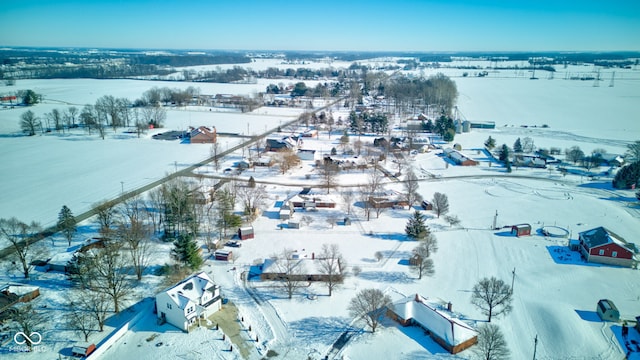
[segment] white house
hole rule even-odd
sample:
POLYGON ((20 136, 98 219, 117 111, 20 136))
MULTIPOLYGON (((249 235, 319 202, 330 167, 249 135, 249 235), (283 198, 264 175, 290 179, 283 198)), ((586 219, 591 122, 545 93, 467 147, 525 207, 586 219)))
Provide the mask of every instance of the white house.
POLYGON ((194 324, 198 318, 206 318, 221 309, 221 303, 220 290, 219 286, 215 285, 208 275, 204 272, 200 272, 163 291, 156 295, 156 304, 157 316, 160 321, 166 322, 179 328, 184 331, 188 331, 189 325, 194 324))
POLYGON ((453 316, 452 312, 448 309, 440 307, 422 296, 415 294, 414 296, 410 296, 393 303, 388 309, 387 315, 400 323, 404 326, 416 325, 428 330, 429 334, 435 341, 452 354, 455 354, 468 348, 477 343, 477 332, 471 326, 459 319, 453 316))

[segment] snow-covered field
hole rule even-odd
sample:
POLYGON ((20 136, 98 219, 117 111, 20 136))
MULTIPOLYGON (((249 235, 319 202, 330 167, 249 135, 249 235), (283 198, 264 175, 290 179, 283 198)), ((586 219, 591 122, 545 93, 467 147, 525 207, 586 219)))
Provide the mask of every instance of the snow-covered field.
MULTIPOLYGON (((592 320, 598 299, 612 298, 626 320, 640 315, 640 280, 638 270, 587 265, 564 247, 566 241, 536 235, 518 239, 489 230, 497 210, 499 226, 528 222, 536 229, 546 224, 564 227, 576 238, 578 232, 602 225, 637 244, 640 214, 631 191, 611 190, 609 177, 593 180, 546 170, 514 169, 513 176, 530 176, 538 179, 506 177, 502 169, 484 163, 474 168, 447 166, 434 152, 417 155, 411 163, 418 174, 440 176, 420 182, 420 193, 429 200, 437 190, 448 195, 452 213, 461 219, 461 227, 452 228, 428 212, 428 224, 438 238, 439 250, 434 256, 436 275, 418 281, 405 264, 415 244, 403 236, 409 210, 389 210, 366 222, 356 207, 353 226, 331 226, 324 220, 329 216, 345 217, 344 207, 307 214, 315 219, 307 228, 277 230, 280 221, 273 218, 274 204, 302 188, 285 185, 303 182, 312 168, 308 163, 288 175, 261 169, 249 175, 282 185, 269 185, 269 207, 255 223, 256 239, 243 242, 235 265, 208 260, 204 267, 222 287, 224 295, 234 302, 261 340, 258 344, 262 357, 266 348, 275 350, 283 359, 322 358, 344 330, 363 327, 348 316, 346 304, 360 288, 377 287, 395 296, 418 293, 437 301, 452 302, 454 310, 472 322, 483 323, 484 317, 470 302, 470 290, 479 278, 495 276, 509 282, 515 268, 513 312, 495 320, 504 333, 514 360, 532 358, 534 336, 538 335, 537 359, 624 359, 619 343, 621 326, 592 320), (318 252, 323 243, 337 243, 350 266, 362 267, 362 274, 350 277, 332 297, 325 296, 326 289, 314 284, 292 300, 257 281, 251 281, 246 289, 240 275, 257 259, 263 259, 286 247, 306 253, 318 252), (258 305, 248 294, 249 290, 263 301, 258 305), (375 261, 376 250, 384 254, 383 261, 375 261), (306 294, 317 294, 312 301, 306 294)), ((106 140, 82 134, 26 137, 14 136, 18 131, 18 118, 24 109, 0 110, 0 217, 53 224, 63 203, 79 214, 94 203, 145 184, 210 155, 209 145, 190 145, 121 133, 109 134, 106 140)), ((472 157, 489 135, 511 146, 517 137, 532 137, 537 146, 566 148, 578 144, 587 154, 597 147, 622 155, 628 142, 640 139, 640 127, 635 119, 640 87, 630 72, 613 86, 592 87, 592 82, 520 78, 455 78, 460 94, 459 109, 467 119, 496 121, 497 130, 475 130, 455 138, 472 157), (530 126, 548 124, 549 130, 530 126)), ((217 332, 200 330, 187 335, 157 324, 149 315, 104 355, 106 359, 240 358, 238 352, 226 352, 217 332), (158 332, 153 343, 145 340, 158 332)), ((389 322, 376 334, 358 333, 339 354, 348 359, 403 359, 472 358, 470 350, 451 357, 422 332, 389 322)), ((32 89, 45 95, 45 102, 30 109, 39 114, 71 104, 92 103, 103 94, 134 99, 153 86, 185 87, 193 84, 116 80, 20 80, 15 88, 32 89)), ((192 109, 169 111, 166 129, 181 129, 190 125, 215 125, 219 131, 240 132, 260 133, 298 116, 295 110, 262 108, 249 115, 192 109)), ((60 326, 44 334, 50 342, 42 348, 51 359, 70 346, 77 336, 60 326)), ((65 282, 52 273, 37 274, 44 302, 60 305, 59 285, 65 282)), ((266 83, 251 85, 198 84, 204 93, 247 93, 264 90, 266 83)), ((320 139, 306 142, 305 147, 327 150, 338 144, 338 135, 321 134, 320 139)), ((341 175, 341 184, 353 185, 363 181, 359 172, 341 175)), ((18 353, 4 349, 1 357, 34 359, 43 355, 18 353)), ((159 250, 157 265, 168 261, 168 247, 159 250)), ((154 292, 157 279, 149 274, 150 285, 138 291, 154 292)), ((88 222, 76 242, 96 229, 88 222)), ((93 334, 89 340, 98 343, 104 334, 93 334)), ((61 314, 50 307, 51 318, 60 319, 61 314)), ((16 280, 9 271, 0 281, 16 280)), ((389 184, 389 189, 402 190, 399 184, 389 184)), ((235 144, 230 137, 223 147, 235 144)), ((66 248, 58 240, 58 252, 66 248)))

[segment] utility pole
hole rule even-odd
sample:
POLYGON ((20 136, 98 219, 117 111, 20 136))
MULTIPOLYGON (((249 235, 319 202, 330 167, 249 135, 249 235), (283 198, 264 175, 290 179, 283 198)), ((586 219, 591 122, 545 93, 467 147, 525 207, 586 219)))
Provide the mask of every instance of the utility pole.
POLYGON ((512 272, 512 277, 511 290, 512 295, 513 293, 514 282, 515 276, 515 266, 512 272))
POLYGON ((125 182, 121 181, 121 194, 124 194, 124 183, 125 182))
POLYGON ((536 355, 538 339, 537 334, 536 335, 534 341, 534 347, 533 360, 536 360, 536 355))
POLYGON ((495 230, 496 228, 497 222, 498 212, 496 209, 496 213, 495 213, 493 221, 493 225, 492 230, 495 230))

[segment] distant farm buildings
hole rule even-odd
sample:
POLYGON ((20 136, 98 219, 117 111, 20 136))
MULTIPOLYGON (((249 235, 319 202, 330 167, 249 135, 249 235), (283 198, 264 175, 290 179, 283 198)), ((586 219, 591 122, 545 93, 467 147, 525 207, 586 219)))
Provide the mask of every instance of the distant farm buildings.
POLYGON ((191 144, 212 144, 217 142, 217 132, 215 127, 210 128, 203 126, 196 128, 190 128, 189 135, 191 144))
POLYGON ((465 155, 461 152, 452 148, 448 148, 443 150, 443 155, 457 165, 464 166, 474 166, 478 165, 478 162, 472 159, 465 155))

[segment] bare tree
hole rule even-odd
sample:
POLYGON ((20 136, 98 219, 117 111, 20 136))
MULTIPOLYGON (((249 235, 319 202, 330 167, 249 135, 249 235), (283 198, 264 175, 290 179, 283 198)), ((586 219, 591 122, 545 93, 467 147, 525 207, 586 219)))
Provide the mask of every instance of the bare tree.
POLYGON ((142 279, 142 276, 149 263, 152 244, 150 240, 151 230, 149 226, 143 222, 143 220, 136 217, 131 217, 126 223, 124 222, 120 223, 116 231, 118 240, 124 244, 131 260, 131 264, 138 281, 142 279))
POLYGON ((377 250, 374 254, 375 259, 379 262, 383 259, 384 256, 383 256, 382 252, 378 251, 377 250))
POLYGON ((105 247, 100 249, 93 249, 88 252, 81 255, 78 261, 77 273, 76 277, 83 286, 90 291, 107 295, 112 302, 114 310, 117 314, 120 310, 120 304, 129 294, 132 288, 132 285, 128 278, 127 269, 129 263, 128 259, 121 254, 120 247, 117 243, 107 243, 105 247))
POLYGON ((456 215, 447 215, 443 217, 445 220, 451 227, 459 225, 461 221, 460 220, 456 215))
POLYGON ((268 195, 266 189, 267 188, 263 185, 252 187, 247 186, 238 188, 238 196, 242 204, 245 214, 249 215, 252 221, 258 216, 259 210, 263 205, 268 195))
POLYGON ((478 307, 486 315, 488 315, 488 322, 491 322, 492 316, 498 316, 502 314, 505 314, 511 311, 512 293, 511 287, 501 280, 494 277, 489 278, 483 278, 473 287, 471 303, 478 307))
POLYGON ((13 307, 13 311, 10 314, 11 318, 14 322, 15 326, 22 333, 30 337, 30 339, 22 339, 26 342, 24 343, 28 348, 30 352, 32 348, 34 339, 36 341, 38 340, 31 337, 34 332, 36 332, 43 323, 43 316, 30 304, 19 304, 13 307))
POLYGON ((366 324, 370 328, 372 333, 374 333, 385 315, 388 307, 393 303, 389 295, 384 294, 381 290, 370 288, 368 289, 364 289, 357 293, 355 297, 351 299, 348 308, 349 313, 352 317, 365 320, 366 324))
POLYGON ((433 209, 436 213, 438 218, 442 215, 446 214, 449 210, 449 206, 448 199, 447 195, 442 193, 436 192, 433 197, 432 203, 433 209))
POLYGON ((76 118, 78 117, 79 111, 75 106, 70 106, 66 111, 67 125, 70 127, 74 127, 76 123, 76 118))
POLYGON ((154 233, 158 233, 160 228, 162 218, 163 200, 162 189, 158 187, 150 191, 149 190, 148 200, 146 204, 146 213, 148 217, 152 223, 154 233))
POLYGON ((214 168, 216 172, 220 170, 219 158, 220 148, 219 142, 215 141, 211 146, 210 152, 210 156, 213 158, 214 168))
POLYGON ((300 158, 291 150, 287 150, 279 152, 276 162, 279 166, 281 172, 284 174, 292 168, 300 164, 300 158))
POLYGON ((337 176, 339 172, 339 166, 330 159, 326 159, 323 164, 321 168, 321 174, 323 181, 324 186, 327 190, 328 195, 331 189, 335 187, 337 180, 337 176))
POLYGON ((88 338, 91 333, 97 330, 98 322, 90 310, 84 307, 81 300, 78 298, 87 296, 87 294, 83 294, 77 291, 73 291, 65 293, 65 299, 69 309, 65 317, 67 325, 76 332, 84 337, 84 342, 88 341, 88 338))
POLYGON ((8 241, 14 250, 14 255, 21 266, 21 270, 25 278, 29 278, 31 270, 33 269, 33 261, 39 257, 44 255, 42 248, 34 246, 40 235, 41 228, 38 223, 34 222, 27 224, 14 217, 7 219, 0 219, 0 237, 8 241))
POLYGON ((20 126, 23 132, 27 133, 29 137, 30 136, 35 136, 36 132, 40 127, 40 122, 36 115, 30 110, 25 111, 20 117, 20 126))
POLYGON ((113 227, 116 223, 117 217, 117 212, 115 207, 115 203, 108 201, 104 201, 93 205, 94 206, 100 227, 100 233, 104 236, 108 236, 113 227))
POLYGON ((319 272, 325 275, 325 283, 329 292, 329 296, 331 296, 333 291, 338 285, 342 283, 346 269, 346 263, 341 253, 337 244, 323 244, 321 251, 317 256, 319 263, 319 272))
POLYGON ((347 212, 347 215, 351 215, 351 211, 355 195, 352 191, 344 191, 341 193, 344 204, 345 211, 347 212))
POLYGON ((535 146, 534 141, 532 138, 528 137, 524 137, 521 142, 522 150, 525 153, 533 153, 535 149, 535 146))
POLYGON ((274 257, 274 266, 275 272, 279 274, 278 279, 281 283, 282 288, 288 296, 290 300, 298 289, 306 285, 306 282, 302 280, 304 272, 306 271, 301 259, 294 259, 294 252, 290 249, 284 249, 280 254, 274 257))
POLYGON ((501 360, 508 359, 510 354, 507 344, 502 333, 497 325, 493 324, 482 324, 477 329, 478 333, 477 337, 478 341, 474 349, 474 353, 483 360, 501 360))
POLYGON ((380 190, 382 186, 382 182, 383 178, 377 169, 377 167, 373 167, 371 171, 368 176, 367 182, 360 187, 361 200, 363 208, 364 214, 369 222, 371 211, 375 209, 378 216, 379 216, 379 212, 378 207, 373 207, 372 200, 377 194, 380 190))
MULTIPOLYGON (((412 270, 418 274, 418 278, 421 279, 423 275, 432 276, 435 272, 433 260, 430 257, 431 253, 434 252, 433 247, 435 245, 430 244, 426 239, 423 241, 421 241, 419 245, 413 249, 413 256, 410 262, 410 266, 412 270)), ((435 236, 431 235, 428 237, 435 239, 435 236)), ((437 249, 437 246, 434 248, 437 249)))
POLYGON ((417 202, 421 202, 420 195, 418 192, 419 187, 418 178, 412 169, 409 169, 405 177, 403 184, 405 191, 405 197, 410 207, 411 207, 417 202))

